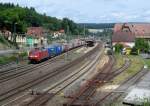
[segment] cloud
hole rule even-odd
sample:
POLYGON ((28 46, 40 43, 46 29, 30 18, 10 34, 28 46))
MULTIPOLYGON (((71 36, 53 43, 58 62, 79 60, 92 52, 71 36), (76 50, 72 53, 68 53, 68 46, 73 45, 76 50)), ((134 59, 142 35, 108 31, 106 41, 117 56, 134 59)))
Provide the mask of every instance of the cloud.
POLYGON ((76 22, 92 22, 90 23, 97 22, 97 23, 104 22, 125 22, 129 21, 140 22, 138 21, 150 22, 150 18, 149 20, 150 14, 150 5, 149 7, 150 1, 148 0, 138 0, 138 3, 137 0, 61 0, 63 1, 59 0, 0 0, 0 2, 9 2, 21 5, 22 6, 35 7, 36 10, 41 13, 45 13, 50 16, 54 16, 60 18, 67 17, 72 19, 76 22))

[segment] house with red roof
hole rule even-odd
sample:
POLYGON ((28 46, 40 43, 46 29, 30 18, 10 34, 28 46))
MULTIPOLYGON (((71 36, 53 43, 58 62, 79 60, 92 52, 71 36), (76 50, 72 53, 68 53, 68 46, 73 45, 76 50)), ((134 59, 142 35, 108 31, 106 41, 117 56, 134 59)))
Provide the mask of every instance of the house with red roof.
POLYGON ((27 28, 27 36, 31 37, 30 36, 33 38, 27 38, 27 43, 28 41, 30 45, 34 45, 34 44, 38 45, 42 44, 41 45, 45 44, 43 45, 47 44, 47 38, 45 36, 45 31, 47 31, 43 29, 45 28, 39 27, 31 27, 27 28))
POLYGON ((40 37, 44 36, 44 29, 41 27, 31 27, 27 28, 27 35, 29 36, 40 37))
POLYGON ((114 28, 114 32, 112 38, 112 44, 114 45, 118 43, 121 44, 125 45, 123 46, 125 47, 130 47, 132 48, 135 44, 135 39, 138 38, 150 39, 150 23, 142 24, 144 23, 123 23, 121 24, 115 24, 114 28))

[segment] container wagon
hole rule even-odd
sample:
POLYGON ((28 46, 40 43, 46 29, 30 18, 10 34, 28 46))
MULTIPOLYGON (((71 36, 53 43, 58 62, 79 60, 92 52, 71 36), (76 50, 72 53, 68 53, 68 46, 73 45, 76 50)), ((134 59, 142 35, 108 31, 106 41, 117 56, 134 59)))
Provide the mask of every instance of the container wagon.
POLYGON ((29 56, 28 57, 31 62, 39 62, 45 59, 51 58, 58 55, 63 54, 61 53, 66 52, 75 48, 83 45, 82 42, 83 41, 78 40, 77 41, 68 43, 60 44, 54 44, 49 46, 45 48, 40 49, 38 48, 34 49, 36 50, 32 50, 29 52, 29 56))

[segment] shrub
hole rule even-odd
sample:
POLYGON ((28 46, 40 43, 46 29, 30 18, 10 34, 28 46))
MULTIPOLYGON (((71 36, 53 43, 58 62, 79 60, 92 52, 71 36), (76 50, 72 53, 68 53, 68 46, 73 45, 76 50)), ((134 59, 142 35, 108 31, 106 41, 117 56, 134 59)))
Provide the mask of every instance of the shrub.
POLYGON ((148 43, 148 41, 146 41, 146 40, 141 38, 137 38, 135 41, 135 47, 141 51, 144 52, 148 52, 150 47, 148 43))
POLYGON ((26 57, 28 55, 27 52, 23 52, 18 55, 21 57, 26 57))
POLYGON ((113 47, 115 47, 115 52, 120 53, 123 48, 123 45, 121 44, 117 44, 113 47))
POLYGON ((138 55, 139 53, 138 54, 138 49, 134 46, 131 51, 131 55, 138 55))

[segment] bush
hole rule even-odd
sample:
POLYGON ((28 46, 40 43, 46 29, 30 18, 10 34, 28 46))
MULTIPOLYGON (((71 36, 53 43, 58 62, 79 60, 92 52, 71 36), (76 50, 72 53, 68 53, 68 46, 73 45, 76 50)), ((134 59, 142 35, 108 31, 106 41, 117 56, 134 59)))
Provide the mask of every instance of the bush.
POLYGON ((113 47, 115 47, 115 51, 116 53, 120 53, 122 51, 123 47, 123 45, 121 44, 117 44, 113 47))
POLYGON ((134 46, 131 51, 131 55, 138 55, 139 53, 138 54, 138 49, 134 46))
POLYGON ((18 55, 21 57, 25 57, 29 54, 27 52, 23 52, 18 55))
POLYGON ((135 41, 135 47, 141 51, 144 52, 148 52, 150 48, 149 43, 148 45, 148 41, 146 41, 146 40, 141 38, 137 38, 135 41))

